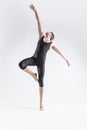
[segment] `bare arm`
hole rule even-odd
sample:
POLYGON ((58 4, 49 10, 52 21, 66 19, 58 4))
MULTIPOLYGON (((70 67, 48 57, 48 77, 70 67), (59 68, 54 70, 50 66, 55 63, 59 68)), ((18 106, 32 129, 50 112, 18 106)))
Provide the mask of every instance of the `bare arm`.
POLYGON ((43 33, 42 30, 41 25, 37 11, 32 3, 30 6, 30 8, 34 11, 37 22, 38 27, 39 39, 40 39, 43 33))
POLYGON ((50 47, 61 56, 66 62, 69 67, 70 63, 69 62, 58 49, 54 44, 53 46, 50 47))

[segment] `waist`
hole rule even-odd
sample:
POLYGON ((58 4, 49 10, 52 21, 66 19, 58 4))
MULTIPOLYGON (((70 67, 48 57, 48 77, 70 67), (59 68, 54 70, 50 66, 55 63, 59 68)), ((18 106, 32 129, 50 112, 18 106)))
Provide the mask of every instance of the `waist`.
POLYGON ((45 62, 46 61, 46 57, 34 56, 33 54, 34 59, 38 62, 45 62))

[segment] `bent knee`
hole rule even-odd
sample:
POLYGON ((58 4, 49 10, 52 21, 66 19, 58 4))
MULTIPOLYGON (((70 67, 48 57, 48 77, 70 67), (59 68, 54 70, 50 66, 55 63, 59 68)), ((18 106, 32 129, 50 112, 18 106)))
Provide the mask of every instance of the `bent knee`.
POLYGON ((22 62, 19 62, 18 66, 19 66, 22 70, 26 68, 25 65, 24 67, 22 62))
POLYGON ((43 87, 44 85, 43 79, 39 79, 38 81, 39 85, 39 87, 43 87))

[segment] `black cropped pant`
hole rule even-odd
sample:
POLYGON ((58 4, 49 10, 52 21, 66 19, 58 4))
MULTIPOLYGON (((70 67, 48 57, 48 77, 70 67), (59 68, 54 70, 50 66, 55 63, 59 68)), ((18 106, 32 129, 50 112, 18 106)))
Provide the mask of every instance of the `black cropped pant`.
POLYGON ((24 69, 28 66, 37 66, 38 78, 38 82, 40 87, 43 87, 44 85, 44 80, 43 82, 44 78, 45 66, 45 61, 41 60, 43 59, 38 59, 32 56, 32 57, 27 58, 19 62, 19 67, 22 69, 24 69))

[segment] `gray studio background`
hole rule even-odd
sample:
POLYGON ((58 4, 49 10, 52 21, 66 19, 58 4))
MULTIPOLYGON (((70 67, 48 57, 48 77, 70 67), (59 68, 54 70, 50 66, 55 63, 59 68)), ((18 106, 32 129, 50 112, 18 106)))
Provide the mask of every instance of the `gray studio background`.
MULTIPOLYGON (((33 108, 37 108, 39 103, 39 96, 38 85, 29 75, 25 73, 18 67, 18 63, 23 59, 29 57, 33 54, 37 44, 38 36, 37 25, 34 12, 27 6, 32 3, 35 4, 37 10, 39 15, 42 27, 43 32, 50 31, 54 31, 55 37, 54 42, 58 48, 62 53, 70 62, 70 67, 68 67, 65 61, 61 57, 51 50, 48 52, 47 57, 46 64, 45 77, 44 100, 45 105, 47 109, 53 109, 61 106, 65 106, 68 108, 66 109, 75 107, 77 110, 77 112, 82 109, 87 112, 86 110, 87 106, 87 67, 86 69, 87 63, 87 8, 87 4, 86 0, 72 0, 74 1, 67 0, 63 0, 59 1, 55 0, 49 1, 51 0, 46 0, 42 1, 38 0, 34 0, 30 1, 26 0, 10 0, 4 1, 0 1, 0 109, 16 108, 20 109, 19 108, 23 109, 24 108, 32 110, 33 108)), ((37 71, 35 67, 31 67, 33 71, 37 71)), ((78 130, 82 128, 81 126, 78 126, 78 130)), ((57 113, 57 108, 56 111, 57 113)))

